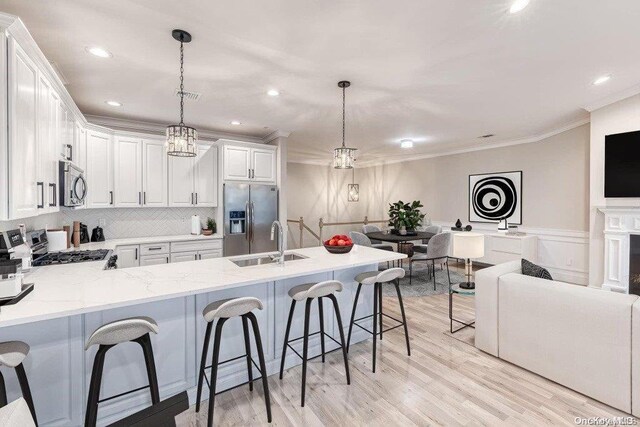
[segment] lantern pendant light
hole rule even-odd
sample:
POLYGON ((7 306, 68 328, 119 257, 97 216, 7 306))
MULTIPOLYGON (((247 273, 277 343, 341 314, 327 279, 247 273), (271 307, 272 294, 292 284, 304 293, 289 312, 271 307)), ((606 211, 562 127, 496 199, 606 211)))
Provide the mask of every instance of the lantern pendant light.
POLYGON ((358 149, 346 147, 345 142, 345 89, 352 84, 348 81, 339 81, 338 85, 342 90, 343 94, 342 101, 343 99, 342 120, 342 146, 334 149, 334 156, 333 160, 334 168, 339 169, 351 169, 354 167, 355 159, 355 151, 358 149))
POLYGON ((166 130, 166 141, 167 153, 169 156, 184 157, 195 157, 197 154, 197 145, 198 135, 196 129, 185 125, 183 120, 184 110, 184 43, 189 43, 192 39, 191 35, 186 31, 175 29, 172 33, 173 38, 180 42, 180 120, 179 124, 168 126, 166 130))

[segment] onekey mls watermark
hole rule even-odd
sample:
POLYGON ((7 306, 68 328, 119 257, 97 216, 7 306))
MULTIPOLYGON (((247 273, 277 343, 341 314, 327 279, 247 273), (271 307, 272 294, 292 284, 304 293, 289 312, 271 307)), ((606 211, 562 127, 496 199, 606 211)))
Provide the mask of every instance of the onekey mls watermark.
POLYGON ((634 426, 638 425, 638 421, 635 417, 629 416, 622 416, 618 417, 574 417, 574 423, 579 426, 634 426))

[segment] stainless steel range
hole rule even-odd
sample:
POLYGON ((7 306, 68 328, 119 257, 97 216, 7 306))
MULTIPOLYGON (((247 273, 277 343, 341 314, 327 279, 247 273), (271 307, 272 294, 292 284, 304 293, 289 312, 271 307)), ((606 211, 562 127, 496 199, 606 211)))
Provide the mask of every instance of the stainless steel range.
POLYGON ((37 258, 34 258, 33 262, 33 266, 43 266, 60 264, 64 264, 104 260, 108 255, 111 250, 103 249, 98 250, 87 250, 81 251, 59 252, 48 253, 37 258))

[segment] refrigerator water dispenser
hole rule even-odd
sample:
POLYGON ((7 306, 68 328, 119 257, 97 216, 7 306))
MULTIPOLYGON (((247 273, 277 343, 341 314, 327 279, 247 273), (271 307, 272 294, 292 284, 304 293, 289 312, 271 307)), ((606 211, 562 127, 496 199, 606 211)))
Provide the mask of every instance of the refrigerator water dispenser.
POLYGON ((245 234, 246 220, 246 211, 229 211, 229 220, 230 222, 229 226, 230 234, 245 234))

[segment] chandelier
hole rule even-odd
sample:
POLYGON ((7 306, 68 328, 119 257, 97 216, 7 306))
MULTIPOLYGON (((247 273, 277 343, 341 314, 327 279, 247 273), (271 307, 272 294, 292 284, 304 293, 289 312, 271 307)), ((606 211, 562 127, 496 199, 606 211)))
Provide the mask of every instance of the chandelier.
POLYGON ((183 120, 184 110, 184 43, 189 43, 192 39, 191 35, 186 31, 175 29, 172 33, 173 38, 180 42, 180 120, 179 124, 167 126, 166 133, 166 140, 167 154, 171 156, 182 157, 195 157, 197 153, 197 145, 198 135, 196 129, 185 125, 183 120))
POLYGON ((346 147, 345 142, 345 89, 352 84, 348 81, 339 81, 338 85, 342 90, 342 128, 342 143, 341 147, 335 148, 333 160, 334 168, 339 169, 351 169, 354 167, 355 159, 355 153, 357 149, 346 147))

